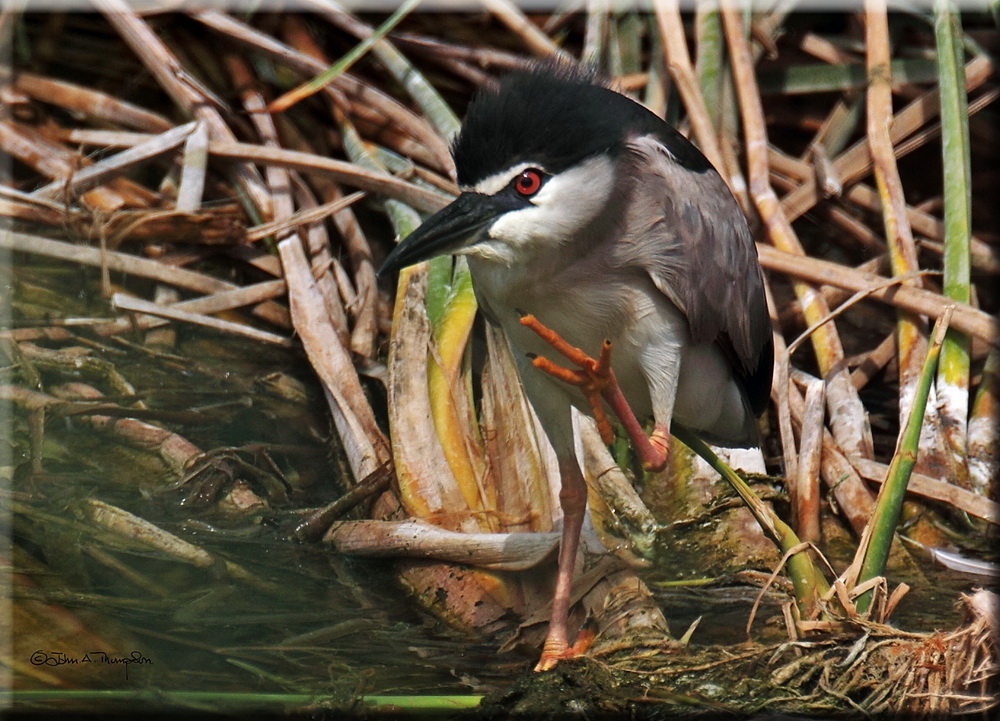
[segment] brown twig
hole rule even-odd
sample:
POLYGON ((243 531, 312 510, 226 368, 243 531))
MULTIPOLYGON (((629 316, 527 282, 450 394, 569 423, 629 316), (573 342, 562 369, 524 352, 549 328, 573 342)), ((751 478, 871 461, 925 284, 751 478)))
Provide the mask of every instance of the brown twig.
POLYGON ((150 133, 162 133, 170 130, 173 125, 169 120, 161 115, 122 100, 112 95, 66 81, 50 78, 27 72, 20 71, 14 77, 13 84, 15 88, 43 102, 49 103, 73 112, 83 114, 92 120, 108 121, 150 133))
MULTIPOLYGON (((762 244, 757 244, 758 252, 762 265, 767 269, 780 272, 818 284, 826 284, 857 292, 869 292, 869 298, 936 319, 943 313, 948 301, 935 293, 923 289, 904 286, 885 287, 887 278, 863 272, 828 261, 793 254, 762 244)), ((965 304, 956 304, 951 326, 994 345, 1000 344, 1000 335, 996 322, 989 314, 965 304)))

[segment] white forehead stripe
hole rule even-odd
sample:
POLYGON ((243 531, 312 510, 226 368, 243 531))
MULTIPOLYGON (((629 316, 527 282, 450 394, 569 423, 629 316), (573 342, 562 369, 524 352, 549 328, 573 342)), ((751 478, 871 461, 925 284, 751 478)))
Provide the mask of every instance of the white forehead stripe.
POLYGON ((511 181, 525 170, 529 168, 537 168, 544 171, 542 167, 536 164, 526 163, 522 163, 499 172, 484 179, 472 186, 461 189, 481 193, 487 195, 492 195, 498 192, 508 185, 511 181))

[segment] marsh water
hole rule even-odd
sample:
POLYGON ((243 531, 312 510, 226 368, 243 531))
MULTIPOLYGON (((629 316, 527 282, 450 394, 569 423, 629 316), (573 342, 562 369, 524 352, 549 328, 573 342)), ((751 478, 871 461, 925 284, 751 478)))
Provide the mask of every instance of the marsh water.
MULTIPOLYGON (((134 386, 134 395, 116 393, 107 379, 59 365, 34 364, 43 388, 83 380, 104 392, 107 401, 129 406, 141 399, 149 422, 170 429, 209 454, 219 464, 189 478, 168 469, 157 453, 93 428, 83 416, 49 411, 41 417, 12 402, 4 405, 10 435, 5 449, 4 532, 12 541, 7 563, 13 622, 14 688, 44 690, 98 689, 119 692, 154 692, 152 704, 219 707, 242 694, 309 695, 334 708, 347 708, 358 698, 385 695, 477 695, 503 688, 530 668, 532 658, 496 652, 501 640, 468 638, 419 608, 394 579, 392 562, 343 558, 321 543, 292 541, 292 531, 308 512, 334 500, 348 488, 346 467, 320 389, 301 353, 185 325, 151 345, 145 332, 104 339, 89 332, 86 319, 67 327, 72 338, 37 345, 55 350, 79 349, 134 386), (140 525, 99 523, 93 512, 96 500, 209 553, 215 562, 198 564, 170 550, 135 540, 140 525), (262 503, 238 509, 224 499, 240 484, 262 503), (202 696, 169 696, 173 691, 218 693, 214 702, 202 696)), ((675 585, 676 578, 698 576, 693 568, 680 574, 667 558, 644 574, 677 636, 702 616, 694 645, 742 641, 757 588, 733 582, 675 585)), ((112 312, 100 295, 97 272, 20 257, 2 271, 16 327, 40 327, 57 318, 105 318, 112 312)), ((954 628, 958 624, 957 595, 984 580, 945 570, 918 557, 925 580, 914 580, 893 621, 910 631, 954 628)), ((777 639, 781 632, 777 605, 766 602, 753 634, 777 639)), ((8 346, 0 383, 26 387, 24 370, 8 346)), ((24 708, 66 709, 70 695, 25 700, 24 708)), ((374 407, 385 403, 379 382, 368 379, 374 407)), ((89 710, 116 703, 113 696, 85 701, 89 710)))

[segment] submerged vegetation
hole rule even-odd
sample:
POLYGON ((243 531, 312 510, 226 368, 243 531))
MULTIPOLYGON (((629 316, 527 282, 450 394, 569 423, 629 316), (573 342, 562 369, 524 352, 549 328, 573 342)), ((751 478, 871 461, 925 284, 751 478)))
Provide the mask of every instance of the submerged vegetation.
POLYGON ((508 714, 729 712, 995 714, 1000 645, 995 632, 997 503, 997 254, 996 21, 940 2, 922 12, 890 13, 875 0, 853 13, 745 12, 707 2, 684 14, 668 0, 640 10, 593 1, 531 17, 504 0, 461 14, 426 12, 406 1, 394 13, 356 15, 323 1, 289 14, 136 10, 120 0, 98 0, 93 13, 0 12, 0 41, 11 53, 0 73, 0 148, 11 163, 0 185, 0 251, 8 312, 0 336, 4 436, 5 617, 15 625, 2 661, 18 709, 112 709, 137 702, 151 708, 313 711, 406 708, 504 717, 508 714), (539 676, 527 672, 544 632, 559 520, 554 461, 519 388, 506 345, 479 317, 465 264, 443 257, 380 281, 374 271, 391 246, 457 193, 449 145, 472 93, 530 58, 588 62, 695 141, 726 179, 751 222, 767 281, 776 348, 775 378, 760 453, 715 453, 693 438, 672 439, 670 466, 644 475, 621 437, 607 445, 589 421, 578 424, 592 517, 573 621, 595 635, 587 656, 539 676))

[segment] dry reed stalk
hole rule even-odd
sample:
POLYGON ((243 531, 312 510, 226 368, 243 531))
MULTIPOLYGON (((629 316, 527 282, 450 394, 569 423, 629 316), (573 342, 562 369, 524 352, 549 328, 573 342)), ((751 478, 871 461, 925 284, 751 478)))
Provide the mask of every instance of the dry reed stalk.
POLYGON ((317 205, 299 210, 287 217, 249 228, 246 232, 246 240, 253 241, 262 240, 273 235, 283 235, 294 226, 301 226, 317 224, 328 217, 333 216, 346 209, 351 205, 364 197, 364 192, 358 191, 346 197, 342 196, 321 205, 317 205))
MULTIPOLYGON (((927 237, 918 240, 918 244, 939 254, 943 253, 943 246, 938 243, 928 243, 927 240, 942 241, 944 232, 943 223, 928 213, 906 204, 906 221, 913 231, 927 237)), ((780 172, 799 182, 807 181, 814 174, 810 164, 790 157, 774 148, 769 148, 769 162, 772 171, 780 172)), ((877 190, 862 182, 856 182, 851 185, 842 196, 842 200, 852 203, 865 210, 881 211, 881 204, 877 190)), ((990 245, 977 237, 970 238, 973 265, 979 271, 991 273, 1000 273, 1000 263, 994 255, 990 245)), ((884 238, 879 237, 878 242, 865 244, 870 250, 878 252, 885 249, 884 238)), ((838 221, 840 213, 835 209, 830 210, 837 212, 838 221)), ((798 186, 789 183, 789 188, 798 186)))
MULTIPOLYGON (((351 350, 362 358, 372 362, 377 356, 379 300, 376 271, 368 242, 354 214, 350 212, 342 212, 334 216, 334 220, 352 266, 355 289, 357 293, 355 302, 347 306, 355 318, 351 338, 351 350)), ((328 191, 328 197, 335 198, 340 195, 340 190, 334 187, 328 191)))
MULTIPOLYGON (((735 84, 745 128, 750 194, 775 246, 796 255, 805 254, 770 184, 766 150, 767 140, 762 107, 753 71, 750 52, 742 32, 742 22, 730 1, 722 4, 723 24, 729 46, 735 84)), ((850 455, 872 457, 872 441, 866 413, 846 370, 841 364, 844 352, 834 324, 826 322, 811 335, 812 345, 827 388, 826 396, 829 408, 830 425, 841 447, 850 455)), ((793 286, 808 324, 812 325, 829 315, 829 307, 813 287, 801 281, 793 281, 793 286)))
POLYGON ((483 6, 519 38, 532 54, 541 57, 553 56, 563 61, 573 61, 572 57, 562 49, 557 46, 549 37, 527 18, 522 10, 510 0, 482 0, 483 6))
POLYGON ((857 61, 857 57, 853 54, 846 51, 827 39, 811 31, 803 34, 800 39, 798 45, 799 49, 823 61, 833 65, 846 65, 857 61))
MULTIPOLYGON (((681 18, 678 0, 657 0, 654 4, 657 21, 663 40, 667 68, 678 89, 687 112, 693 135, 699 147, 716 169, 722 170, 725 166, 716 133, 697 80, 687 48, 687 43, 681 18)), ((733 181, 726 175, 727 184, 733 186, 733 181)))
MULTIPOLYGON (((484 47, 477 45, 468 45, 433 37, 404 32, 393 33, 392 40, 396 46, 427 56, 460 62, 469 67, 497 71, 512 70, 521 66, 526 61, 522 55, 492 47, 484 47)), ((490 75, 486 85, 495 82, 490 75)))
MULTIPOLYGON (((832 307, 838 307, 852 296, 850 292, 842 288, 829 285, 823 285, 818 288, 828 305, 832 307)), ((887 255, 883 253, 852 268, 857 272, 878 275, 889 267, 887 255)), ((785 307, 779 316, 782 325, 799 322, 803 319, 801 309, 801 305, 798 300, 791 300, 785 307)))
POLYGON ((291 324, 287 316, 287 310, 277 304, 265 302, 284 296, 287 290, 284 280, 275 279, 226 290, 221 290, 205 296, 177 302, 171 305, 178 309, 207 315, 249 306, 255 306, 250 310, 260 317, 280 327, 290 328, 291 324))
MULTIPOLYGON (((867 136, 879 197, 893 275, 908 276, 902 283, 919 289, 924 284, 912 274, 919 269, 915 243, 906 216, 906 205, 888 125, 892 117, 892 97, 887 9, 883 0, 866 0, 865 11, 866 65, 869 82, 867 90, 867 136)), ((899 421, 902 425, 908 419, 927 350, 927 327, 920 317, 907 311, 897 310, 897 365, 899 377, 899 421)), ((934 391, 932 387, 921 433, 921 466, 925 468, 944 465, 956 479, 961 475, 946 453, 934 391)))
MULTIPOLYGON (((907 489, 914 494, 943 503, 982 519, 995 523, 1000 522, 1000 504, 973 491, 956 486, 947 481, 932 477, 915 471, 911 476, 907 489)), ((888 468, 888 464, 866 459, 852 459, 852 464, 863 478, 876 483, 883 483, 888 468)))
MULTIPOLYGON (((297 227, 288 227, 276 236, 280 239, 291 239, 300 242, 306 241, 312 261, 314 279, 323 299, 328 321, 336 332, 342 345, 350 343, 347 318, 331 269, 332 261, 329 249, 329 242, 322 225, 312 224, 302 228, 304 238, 297 227)), ((240 89, 240 98, 264 146, 277 148, 281 146, 276 126, 267 110, 266 101, 245 61, 230 52, 224 56, 224 64, 236 87, 240 89)), ((301 185, 297 174, 278 167, 269 166, 265 170, 265 178, 272 195, 275 221, 289 222, 295 215, 296 201, 292 188, 299 187, 298 196, 304 206, 315 206, 315 201, 301 185)))
POLYGON ((239 245, 226 248, 226 255, 273 277, 277 278, 282 275, 280 259, 266 250, 258 246, 239 245))
POLYGON ((200 293, 210 293, 235 288, 234 284, 207 275, 184 269, 169 267, 160 262, 110 250, 103 252, 99 249, 50 239, 25 233, 11 231, 0 234, 0 247, 10 250, 46 256, 71 262, 100 267, 103 263, 111 270, 141 277, 148 278, 200 293))
POLYGON ((251 339, 284 347, 293 347, 292 339, 243 324, 214 318, 206 315, 130 297, 121 293, 115 293, 111 299, 111 304, 116 309, 194 324, 221 332, 244 336, 251 339))
POLYGON ((328 531, 324 540, 333 543, 339 552, 366 557, 434 559, 492 570, 521 571, 535 567, 552 554, 559 542, 559 533, 490 533, 458 532, 444 529, 429 523, 410 520, 398 521, 363 521, 336 524, 328 531))
MULTIPOLYGON (((260 311, 261 316, 267 315, 270 322, 283 327, 291 328, 286 310, 277 304, 264 302, 286 295, 287 290, 283 280, 273 280, 231 290, 219 291, 212 294, 171 304, 160 309, 183 311, 205 315, 236 309, 250 305, 256 305, 255 311, 260 311)), ((114 336, 140 330, 155 328, 167 324, 166 320, 148 315, 136 316, 126 316, 110 321, 97 321, 87 326, 89 332, 100 337, 114 336)), ((75 340, 71 327, 18 328, 0 331, 0 337, 19 342, 45 339, 53 341, 75 340)))
MULTIPOLYGON (((97 7, 176 104, 193 117, 205 123, 211 140, 217 142, 233 142, 236 138, 212 100, 194 80, 195 76, 186 70, 176 56, 142 18, 135 14, 123 0, 96 0, 97 7)), ((271 218, 270 198, 256 169, 248 161, 234 165, 235 176, 238 184, 263 216, 271 218)))
MULTIPOLYGON (((338 102, 342 98, 361 107, 367 107, 379 121, 380 128, 387 122, 397 125, 401 130, 426 147, 437 161, 438 169, 445 170, 450 164, 450 152, 447 144, 434 130, 426 120, 383 92, 358 80, 348 73, 338 76, 327 90, 338 102)), ((199 11, 191 14, 193 18, 240 43, 248 46, 301 73, 311 76, 323 71, 326 66, 313 58, 307 56, 229 16, 215 11, 199 11)), ((353 108, 341 108, 347 113, 353 108)))
POLYGON ((811 543, 819 543, 821 535, 820 508, 821 504, 820 485, 820 473, 822 454, 824 419, 824 385, 818 380, 808 384, 805 397, 805 405, 800 427, 800 444, 797 474, 790 480, 789 491, 793 525, 800 540, 811 543))
POLYGON ((450 202, 447 196, 399 179, 387 173, 366 170, 353 163, 333 159, 311 153, 295 151, 282 148, 272 148, 249 143, 219 143, 212 141, 209 146, 210 154, 221 158, 241 160, 251 160, 256 163, 294 169, 304 173, 320 173, 327 174, 338 182, 348 186, 397 199, 420 210, 434 212, 450 202))
MULTIPOLYGON (((790 253, 759 243, 757 247, 761 263, 764 268, 808 280, 813 283, 830 285, 857 292, 865 292, 869 298, 935 319, 939 317, 948 303, 940 296, 927 290, 901 285, 886 287, 887 278, 873 274, 863 272, 831 262, 790 253)), ((1000 331, 995 320, 988 314, 969 305, 956 304, 951 326, 993 345, 1000 343, 1000 331)))
POLYGON ((59 203, 36 199, 9 188, 0 188, 0 194, 11 194, 12 198, 0 198, 0 217, 48 225, 67 225, 73 227, 79 227, 85 224, 87 216, 82 212, 73 208, 68 208, 59 203))
MULTIPOLYGON (((345 300, 346 310, 353 320, 350 341, 350 349, 361 358, 374 361, 377 352, 379 300, 376 274, 369 242, 348 201, 360 193, 344 196, 337 183, 325 176, 313 176, 312 184, 318 194, 329 201, 323 207, 339 207, 338 211, 331 218, 336 229, 344 252, 351 267, 354 296, 350 301, 345 300)), ((304 138, 297 133, 285 133, 286 142, 299 149, 306 147, 304 138)))
POLYGON ((778 431, 782 448, 783 470, 787 478, 795 478, 799 476, 798 465, 799 459, 789 404, 790 373, 791 365, 786 342, 780 330, 781 326, 775 301, 772 294, 769 281, 765 286, 765 290, 774 346, 774 357, 770 398, 776 409, 778 431))
MULTIPOLYGON (((261 303, 254 309, 255 314, 278 325, 287 326, 287 311, 266 299, 274 297, 275 285, 244 289, 216 278, 180 268, 173 268, 160 262, 123 253, 70 244, 21 233, 9 232, 0 235, 0 247, 16 251, 37 254, 92 266, 100 267, 138 277, 148 278, 182 288, 210 295, 206 298, 183 301, 174 306, 179 310, 206 313, 216 312, 242 306, 259 298, 261 303), (213 294, 232 292, 224 297, 213 294)), ((23 340, 43 336, 52 339, 69 337, 67 331, 52 333, 60 329, 13 329, 0 332, 2 336, 23 340)), ((100 335, 110 335, 125 332, 134 327, 128 318, 96 326, 93 330, 100 335)), ((151 327, 148 321, 142 321, 140 327, 151 327)))
MULTIPOLYGON (((83 168, 58 179, 32 192, 33 197, 52 199, 60 197, 71 197, 108 182, 141 163, 168 152, 182 144, 196 131, 197 123, 193 122, 171 129, 125 151, 103 159, 96 163, 89 163, 83 168)), ((177 208, 183 212, 191 212, 197 208, 177 208)))
POLYGON ((90 120, 107 121, 150 133, 162 133, 171 129, 174 124, 161 115, 122 100, 112 95, 88 88, 66 81, 49 78, 28 72, 18 71, 13 77, 13 84, 16 89, 38 100, 85 116, 90 120))
MULTIPOLYGON (((343 345, 347 348, 351 348, 351 333, 347 308, 355 302, 356 294, 352 279, 347 275, 338 259, 333 256, 330 239, 324 224, 312 224, 303 228, 300 236, 309 255, 314 277, 323 296, 330 322, 337 331, 343 345)), ((290 178, 294 188, 296 205, 303 208, 316 207, 316 200, 297 174, 292 174, 290 178)))
MULTIPOLYGON (((940 91, 935 87, 920 95, 895 114, 889 124, 889 140, 896 145, 915 133, 940 111, 940 91)), ((867 141, 863 138, 832 160, 835 170, 845 185, 861 178, 871 172, 871 159, 867 141)), ((782 198, 782 206, 789 221, 796 219, 815 205, 820 199, 814 177, 804 181, 799 187, 782 198)), ((967 92, 971 92, 989 79, 993 73, 993 64, 984 54, 970 60, 965 67, 967 92)))
MULTIPOLYGON (((160 348, 175 348, 177 341, 177 331, 173 325, 167 325, 151 329, 145 334, 144 340, 145 346, 156 346, 160 348)), ((180 301, 180 296, 177 289, 161 284, 157 284, 154 293, 153 302, 160 307, 174 304, 180 301)))
POLYGON ((348 350, 341 343, 334 329, 322 312, 323 304, 322 296, 312 276, 305 252, 296 236, 280 241, 278 246, 289 294, 289 304, 294 326, 301 340, 311 364, 322 382, 330 400, 330 407, 352 469, 356 479, 364 478, 390 459, 388 442, 379 429, 365 395, 348 350))
POLYGON ((175 200, 175 209, 181 212, 188 213, 196 212, 201 206, 208 170, 208 135, 205 123, 196 120, 193 130, 184 142, 184 148, 181 163, 181 176, 175 200))
MULTIPOLYGON (((284 280, 273 280, 227 291, 222 291, 198 298, 180 301, 167 306, 160 306, 157 310, 188 312, 204 315, 242 308, 243 306, 259 304, 255 310, 274 309, 260 315, 267 315, 270 322, 285 328, 292 327, 286 311, 278 304, 265 302, 285 295, 286 289, 284 280)), ((88 331, 96 336, 105 337, 158 327, 167 324, 166 320, 148 315, 135 316, 131 315, 108 321, 95 320, 87 325, 88 331)), ((0 331, 0 337, 19 342, 45 339, 53 341, 76 340, 71 327, 16 328, 0 331)))
MULTIPOLYGON (((852 464, 853 457, 849 457, 841 448, 830 431, 824 428, 822 434, 821 477, 836 500, 848 523, 858 535, 862 532, 874 507, 874 497, 863 482, 861 477, 852 464)), ((803 396, 793 383, 787 383, 787 393, 790 416, 793 425, 799 428, 800 434, 805 413, 805 401, 803 396)))
MULTIPOLYGON (((72 127, 68 128, 60 127, 47 127, 43 130, 45 138, 69 145, 79 145, 102 149, 111 148, 129 148, 139 145, 155 138, 161 131, 149 132, 114 130, 72 127)), ((168 125, 167 130, 174 129, 174 125, 168 125)))
MULTIPOLYGON (((355 296, 352 301, 346 303, 346 309, 354 318, 354 325, 350 337, 350 348, 364 359, 375 359, 377 343, 378 288, 371 248, 365 235, 353 212, 348 211, 335 214, 333 220, 352 266, 355 296)), ((290 44, 297 50, 317 59, 321 59, 321 53, 300 19, 293 17, 287 20, 284 26, 290 44)), ((329 178, 322 176, 313 178, 313 184, 320 195, 330 199, 343 198, 340 186, 329 178)), ((300 150, 309 144, 301 134, 290 129, 287 135, 300 150)), ((340 112, 328 94, 327 99, 332 111, 340 112)))
MULTIPOLYGON (((311 364, 324 385, 333 415, 352 469, 357 479, 367 476, 388 460, 388 445, 377 425, 346 347, 346 329, 338 329, 332 321, 338 315, 331 313, 330 304, 339 302, 332 277, 327 273, 321 274, 319 280, 312 275, 301 237, 292 231, 277 243, 287 286, 293 324, 301 340, 311 364)), ((267 179, 272 189, 271 204, 277 218, 290 218, 294 213, 294 200, 291 194, 291 174, 280 167, 267 167, 267 179)), ((248 68, 237 58, 230 56, 228 67, 244 90, 243 100, 249 110, 264 109, 263 98, 246 83, 251 79, 248 68)), ((278 144, 277 133, 269 115, 258 112, 251 115, 267 147, 278 144)))
POLYGON ((582 48, 580 54, 580 62, 589 66, 597 67, 601 61, 604 39, 608 31, 608 5, 607 0, 589 0, 586 4, 586 22, 582 48))
MULTIPOLYGON (((65 180, 72 177, 79 168, 90 165, 90 161, 81 157, 61 146, 35 135, 29 134, 28 130, 8 121, 0 121, 0 149, 29 166, 48 178, 65 180)), ((99 187, 84 193, 81 201, 87 206, 100 211, 111 212, 127 206, 136 207, 146 207, 155 198, 152 194, 131 181, 116 179, 107 187, 99 187)))

